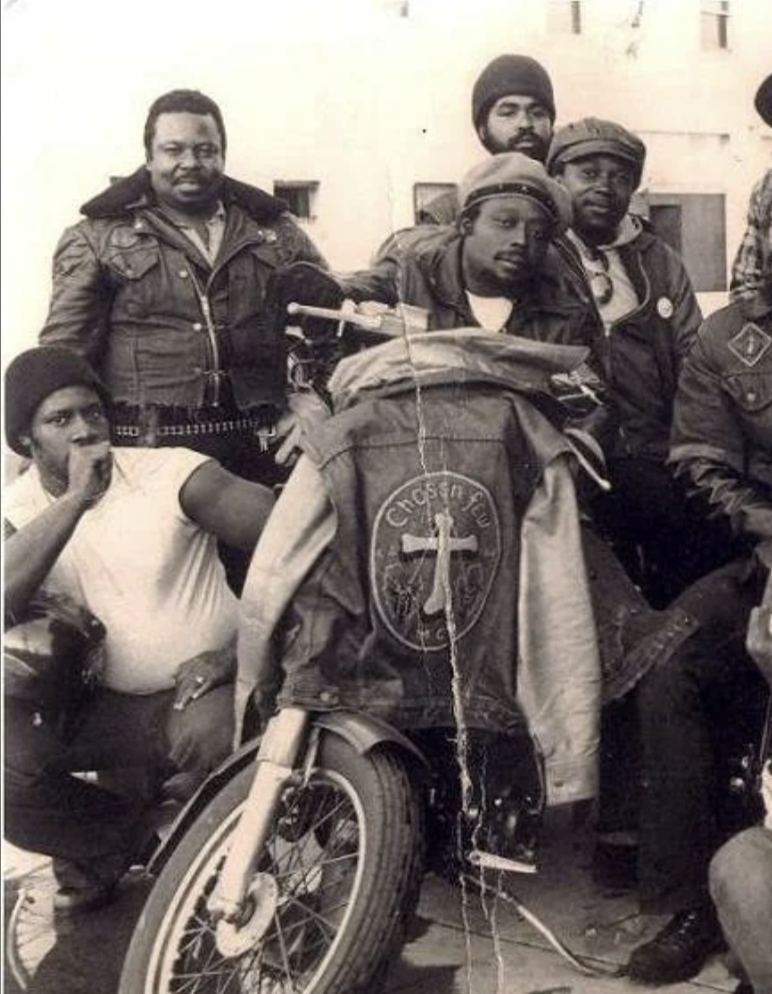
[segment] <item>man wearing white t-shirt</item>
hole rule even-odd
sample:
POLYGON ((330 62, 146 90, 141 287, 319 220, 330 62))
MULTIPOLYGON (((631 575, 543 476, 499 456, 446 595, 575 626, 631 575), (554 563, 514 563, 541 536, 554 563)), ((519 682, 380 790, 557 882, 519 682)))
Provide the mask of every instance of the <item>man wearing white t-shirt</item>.
POLYGON ((6 837, 20 847, 52 855, 61 887, 56 897, 57 910, 72 912, 96 906, 108 899, 139 844, 146 811, 70 773, 75 770, 150 767, 164 783, 163 796, 182 802, 228 753, 231 747, 237 606, 217 553, 217 539, 251 551, 273 504, 272 491, 226 472, 216 461, 187 449, 111 449, 107 391, 85 360, 67 350, 51 346, 28 350, 15 359, 6 372, 6 438, 11 448, 33 462, 4 492, 6 625, 24 621, 31 600, 37 593, 64 595, 91 611, 105 625, 105 665, 99 692, 78 717, 74 733, 65 737, 46 709, 6 694, 6 837))

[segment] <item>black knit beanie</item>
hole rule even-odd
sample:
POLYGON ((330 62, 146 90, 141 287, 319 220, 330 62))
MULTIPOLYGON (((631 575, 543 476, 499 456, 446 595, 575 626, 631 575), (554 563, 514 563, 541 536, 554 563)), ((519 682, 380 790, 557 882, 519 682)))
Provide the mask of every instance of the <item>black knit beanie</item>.
POLYGON ((758 113, 767 125, 772 126, 772 74, 770 74, 760 85, 755 96, 754 105, 758 113))
POLYGON ((501 97, 512 94, 529 96, 543 104, 547 109, 553 122, 556 114, 552 83, 548 74, 542 65, 533 58, 523 55, 506 54, 498 57, 486 66, 475 83, 472 94, 472 117, 476 131, 484 124, 491 106, 501 97))
POLYGON ((19 435, 28 433, 36 411, 45 399, 58 390, 72 386, 85 386, 94 389, 107 408, 110 404, 110 397, 106 387, 85 359, 70 350, 56 346, 40 346, 21 353, 10 363, 5 373, 5 433, 7 443, 12 450, 23 456, 28 456, 29 452, 19 440, 19 435))

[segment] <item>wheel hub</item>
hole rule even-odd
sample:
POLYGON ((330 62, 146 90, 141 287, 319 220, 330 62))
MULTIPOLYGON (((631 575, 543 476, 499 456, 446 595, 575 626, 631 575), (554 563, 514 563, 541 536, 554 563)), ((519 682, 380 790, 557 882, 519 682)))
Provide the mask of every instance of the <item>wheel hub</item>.
POLYGON ((274 918, 279 900, 279 889, 275 878, 270 874, 258 873, 250 886, 245 899, 245 915, 234 921, 219 920, 217 924, 215 934, 217 948, 221 955, 227 958, 240 956, 260 942, 274 918))

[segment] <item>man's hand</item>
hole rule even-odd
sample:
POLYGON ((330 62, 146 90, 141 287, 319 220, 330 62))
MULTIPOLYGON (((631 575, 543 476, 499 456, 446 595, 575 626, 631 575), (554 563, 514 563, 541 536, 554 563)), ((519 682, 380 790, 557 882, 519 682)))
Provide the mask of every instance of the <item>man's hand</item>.
POLYGON ((95 443, 74 443, 70 446, 68 466, 68 493, 79 497, 83 504, 89 506, 97 502, 107 490, 111 479, 112 463, 111 446, 108 440, 95 443))
POLYGON ((175 697, 173 710, 183 710, 191 703, 218 686, 233 681, 236 670, 236 659, 235 644, 230 644, 222 649, 204 652, 182 662, 178 668, 175 679, 175 697))
POLYGON ((746 648, 772 689, 772 572, 768 577, 761 605, 751 611, 746 640, 746 648))
POLYGON ((282 416, 277 425, 278 436, 284 440, 275 455, 276 462, 281 465, 291 465, 298 457, 301 437, 329 417, 331 412, 320 396, 311 390, 288 395, 288 410, 282 416))

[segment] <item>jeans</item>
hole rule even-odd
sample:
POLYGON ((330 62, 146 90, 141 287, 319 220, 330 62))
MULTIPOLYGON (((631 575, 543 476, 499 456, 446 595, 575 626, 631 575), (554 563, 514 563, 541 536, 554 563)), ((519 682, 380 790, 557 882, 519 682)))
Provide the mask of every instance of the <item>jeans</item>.
POLYGON ((17 847, 53 856, 57 862, 73 862, 83 875, 101 883, 116 879, 129 865, 147 833, 150 813, 156 802, 168 798, 183 803, 231 750, 233 734, 233 686, 215 688, 180 711, 173 710, 174 690, 143 696, 121 694, 104 689, 85 707, 74 733, 65 741, 57 733, 53 723, 27 703, 7 697, 5 703, 5 836, 17 847), (141 768, 148 771, 160 790, 140 804, 72 773, 90 771, 117 771, 141 768))
POLYGON ((638 873, 642 911, 670 915, 708 901, 708 866, 715 851, 731 831, 752 823, 753 814, 741 825, 728 829, 721 817, 729 778, 718 759, 744 740, 757 742, 767 695, 766 684, 743 648, 750 609, 761 601, 761 577, 750 570, 748 560, 737 560, 699 580, 674 602, 699 619, 700 627, 665 663, 652 667, 636 689, 641 749, 640 835, 638 873))
POLYGON ((659 460, 645 456, 610 458, 607 470, 614 489, 596 496, 593 502, 593 517, 600 532, 612 545, 629 575, 640 587, 652 607, 661 610, 698 578, 727 562, 733 553, 728 530, 715 521, 709 521, 687 498, 680 483, 673 478, 671 469, 659 460))
POLYGON ((772 994, 772 830, 760 826, 746 830, 729 840, 715 855, 710 866, 710 889, 726 939, 752 984, 755 994, 772 994))

